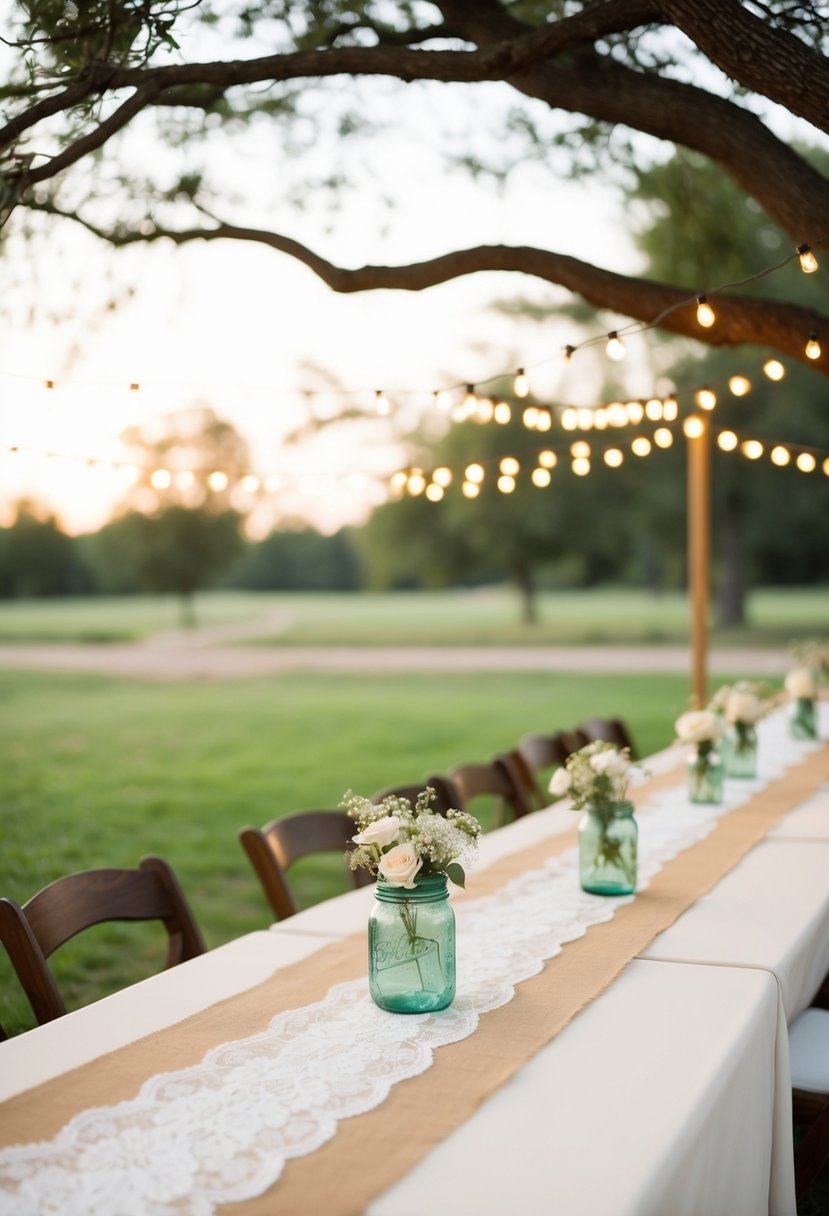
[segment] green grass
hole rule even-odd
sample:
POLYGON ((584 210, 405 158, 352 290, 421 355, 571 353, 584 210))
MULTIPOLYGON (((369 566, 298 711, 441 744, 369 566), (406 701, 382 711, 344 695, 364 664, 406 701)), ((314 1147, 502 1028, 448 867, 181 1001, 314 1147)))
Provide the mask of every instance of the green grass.
MULTIPOLYGON (((453 591, 374 594, 309 594, 205 593, 197 598, 198 629, 226 623, 265 622, 263 636, 249 639, 258 644, 299 645, 438 645, 467 644, 538 645, 627 643, 650 644, 687 641, 689 613, 687 597, 675 592, 655 597, 645 592, 627 589, 545 592, 539 598, 539 624, 530 627, 521 623, 518 596, 508 587, 453 591), (267 626, 268 615, 279 614, 279 627, 267 626)), ((124 641, 179 627, 178 605, 172 597, 148 597, 0 602, 0 642, 65 641, 124 641)), ((829 588, 756 590, 748 600, 749 624, 741 630, 713 630, 713 642, 749 645, 783 645, 793 637, 825 632, 829 611, 829 588)))
MULTIPOLYGON (((236 837, 239 829, 300 809, 336 807, 347 787, 368 795, 385 786, 417 781, 463 762, 487 759, 531 731, 569 726, 586 716, 620 714, 627 718, 640 748, 647 754, 670 742, 674 717, 685 707, 688 680, 681 676, 501 674, 331 676, 319 672, 217 683, 149 684, 89 676, 0 673, 0 697, 5 709, 0 749, 2 836, 0 843, 0 893, 23 902, 53 878, 77 869, 103 865, 135 865, 142 854, 159 853, 176 869, 211 947, 271 922, 265 903, 236 837)), ((70 1005, 84 1004, 161 966, 158 926, 101 926, 57 952, 53 966, 70 1005)), ((341 860, 309 863, 298 883, 305 904, 333 895, 342 887, 341 860)), ((9 1032, 31 1025, 31 1016, 4 958, 0 962, 0 1020, 9 1032)))

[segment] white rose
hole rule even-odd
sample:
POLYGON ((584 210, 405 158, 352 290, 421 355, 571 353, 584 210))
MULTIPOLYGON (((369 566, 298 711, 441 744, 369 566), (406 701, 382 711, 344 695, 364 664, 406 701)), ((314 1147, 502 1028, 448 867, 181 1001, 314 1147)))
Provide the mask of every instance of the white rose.
POLYGON ((682 742, 693 743, 709 741, 715 741, 720 738, 723 733, 723 723, 720 716, 708 710, 692 710, 683 714, 676 720, 675 727, 677 736, 682 742))
POLYGON ((614 749, 607 749, 590 757, 590 766, 597 774, 604 774, 613 780, 627 777, 630 766, 626 758, 614 749))
POLYGON ((725 714, 728 721, 733 724, 737 723, 754 724, 764 715, 764 705, 753 693, 734 691, 729 696, 726 703, 725 714))
POLYGON ((400 828, 400 819, 396 816, 388 816, 372 822, 360 833, 352 837, 353 842, 359 845, 376 845, 379 849, 397 840, 400 828))
POLYGON ((548 788, 549 792, 556 798, 560 798, 567 794, 572 787, 572 776, 566 768, 560 767, 555 771, 550 780, 548 788))
POLYGON ((796 698, 813 698, 815 694, 815 687, 811 671, 807 668, 802 667, 791 670, 785 678, 785 687, 790 696, 796 698))
POLYGON ((423 865, 423 861, 411 843, 407 842, 396 845, 381 857, 378 865, 379 873, 384 880, 392 885, 413 889, 415 885, 413 879, 423 865))

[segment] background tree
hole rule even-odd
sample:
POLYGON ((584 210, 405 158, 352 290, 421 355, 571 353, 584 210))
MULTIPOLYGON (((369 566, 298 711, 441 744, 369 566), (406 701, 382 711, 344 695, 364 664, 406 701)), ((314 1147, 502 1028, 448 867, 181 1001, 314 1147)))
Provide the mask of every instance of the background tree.
MULTIPOLYGON (((9 73, 0 91, 0 220, 39 213, 51 223, 70 218, 117 245, 159 240, 253 240, 301 261, 337 291, 397 288, 416 291, 477 270, 517 271, 563 286, 595 306, 718 346, 768 345, 802 362, 808 332, 829 330, 825 314, 801 303, 795 286, 785 301, 723 292, 718 297, 718 324, 701 331, 685 286, 611 272, 547 249, 490 245, 446 253, 406 266, 339 267, 285 234, 262 229, 227 198, 223 157, 247 126, 254 133, 270 122, 283 155, 274 159, 275 178, 289 178, 297 153, 320 148, 320 124, 341 139, 359 137, 392 107, 372 86, 375 81, 434 82, 445 88, 502 82, 516 99, 502 158, 492 168, 507 173, 510 153, 543 157, 564 174, 606 165, 608 149, 620 164, 658 157, 653 148, 684 146, 716 164, 786 233, 788 251, 806 242, 818 249, 829 246, 829 181, 763 119, 770 102, 824 132, 829 131, 829 24, 822 4, 745 0, 495 0, 388 3, 380 0, 218 2, 161 0, 126 6, 95 0, 81 6, 53 0, 5 1, 9 73), (175 142, 179 170, 164 156, 142 178, 130 173, 133 133, 175 142), (200 57, 188 61, 183 47, 198 46, 200 57), (92 157, 97 157, 94 181, 86 170, 92 157)), ((467 159, 479 159, 480 138, 473 125, 467 159)), ((829 342, 814 367, 829 375, 829 342)), ((340 176, 333 164, 324 175, 329 182, 340 176)))
POLYGON ((0 594, 4 597, 31 597, 83 594, 92 589, 92 578, 85 565, 76 541, 61 530, 54 516, 42 511, 31 501, 23 501, 17 505, 16 519, 10 528, 0 530, 0 594))

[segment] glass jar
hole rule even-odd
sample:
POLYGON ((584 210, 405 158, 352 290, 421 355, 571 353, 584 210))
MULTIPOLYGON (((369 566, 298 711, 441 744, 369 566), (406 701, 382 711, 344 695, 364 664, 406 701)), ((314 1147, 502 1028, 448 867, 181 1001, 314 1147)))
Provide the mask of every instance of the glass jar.
POLYGON ((689 801, 696 804, 722 804, 725 772, 725 763, 710 741, 697 743, 695 751, 688 759, 687 773, 689 801))
POLYGON ((579 824, 579 877, 582 888, 591 893, 603 895, 625 895, 635 892, 637 876, 637 845, 638 829, 631 802, 625 801, 600 808, 590 805, 586 807, 579 824))
POLYGON ((797 697, 793 700, 788 719, 789 732, 792 738, 802 740, 814 740, 818 739, 816 705, 814 698, 808 697, 797 697))
POLYGON ((446 1008, 455 996, 455 919, 448 898, 447 878, 445 874, 415 878, 415 887, 410 890, 378 879, 375 888, 375 902, 369 920, 369 981, 371 996, 380 1008, 397 1013, 420 1013, 446 1008))
POLYGON ((741 778, 755 778, 757 774, 757 735, 755 726, 747 723, 735 723, 730 734, 727 752, 726 775, 730 777, 741 778))

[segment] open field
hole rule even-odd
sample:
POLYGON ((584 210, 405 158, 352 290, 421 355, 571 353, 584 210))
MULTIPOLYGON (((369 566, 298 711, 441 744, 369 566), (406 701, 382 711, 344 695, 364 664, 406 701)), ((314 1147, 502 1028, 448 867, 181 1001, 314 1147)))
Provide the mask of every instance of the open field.
MULTIPOLYGON (((198 626, 187 635, 193 645, 219 632, 240 642, 274 645, 562 645, 655 644, 685 641, 688 631, 688 607, 686 597, 675 592, 657 597, 630 589, 546 592, 539 597, 539 624, 530 627, 521 623, 517 596, 507 587, 463 591, 335 594, 205 593, 197 598, 198 626)), ((114 642, 143 639, 159 632, 179 629, 178 605, 172 597, 144 597, 0 602, 0 642, 114 642)), ((792 637, 825 632, 829 621, 829 589, 825 588, 756 590, 748 600, 749 623, 743 630, 712 630, 715 645, 784 646, 792 637)))
MULTIPOLYGON (((211 947, 270 922, 265 902, 236 838, 239 828, 300 809, 336 806, 347 787, 368 795, 385 786, 419 780, 463 762, 489 758, 532 730, 569 726, 591 714, 626 716, 643 753, 657 750, 672 740, 672 721, 684 707, 688 684, 684 676, 509 673, 335 675, 293 672, 289 676, 217 683, 150 684, 83 675, 0 673, 0 700, 4 706, 0 758, 3 827, 0 845, 0 893, 23 901, 52 879, 71 870, 98 865, 133 865, 148 852, 164 855, 177 870, 211 947)), ((161 963, 157 926, 101 926, 54 956, 60 983, 72 1003, 83 1004, 140 977, 161 963)), ((300 895, 307 904, 335 893, 341 881, 340 859, 310 862, 300 876, 300 895)), ((3 959, 0 963, 0 1021, 11 1031, 28 1026, 31 1018, 3 959)))

